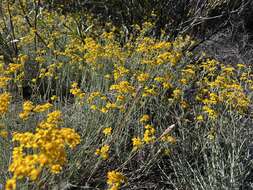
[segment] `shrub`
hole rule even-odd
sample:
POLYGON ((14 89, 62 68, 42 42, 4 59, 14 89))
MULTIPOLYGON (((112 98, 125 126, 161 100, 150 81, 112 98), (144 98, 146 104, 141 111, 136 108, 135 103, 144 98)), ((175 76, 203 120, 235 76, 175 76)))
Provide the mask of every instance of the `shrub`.
POLYGON ((83 14, 74 13, 69 14, 47 9, 33 1, 22 1, 14 2, 4 1, 3 12, 4 17, 0 22, 2 33, 8 43, 17 48, 16 55, 11 56, 12 62, 2 60, 0 85, 1 89, 1 133, 0 183, 6 185, 6 189, 28 189, 77 188, 86 187, 90 188, 111 189, 226 189, 251 188, 251 163, 252 158, 249 153, 252 135, 252 116, 252 68, 239 63, 235 65, 225 64, 210 58, 203 52, 193 52, 192 48, 197 44, 188 34, 171 38, 167 32, 159 29, 160 35, 154 36, 153 31, 157 22, 131 23, 131 33, 126 33, 124 27, 116 26, 112 23, 101 24, 101 20, 91 17, 89 13, 83 14), (32 90, 28 101, 24 99, 22 88, 28 86, 32 90), (11 34, 4 32, 9 29, 6 24, 7 19, 12 23, 11 34))

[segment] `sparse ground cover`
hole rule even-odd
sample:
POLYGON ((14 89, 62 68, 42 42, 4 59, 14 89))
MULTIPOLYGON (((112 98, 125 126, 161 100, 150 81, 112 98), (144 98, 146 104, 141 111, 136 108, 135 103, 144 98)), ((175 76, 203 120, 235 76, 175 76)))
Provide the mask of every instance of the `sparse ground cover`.
POLYGON ((3 1, 1 9, 0 32, 1 51, 0 80, 1 93, 0 98, 0 183, 6 190, 25 189, 174 189, 251 189, 252 167, 252 106, 253 76, 252 67, 241 63, 231 65, 212 59, 203 52, 192 51, 197 42, 188 35, 182 35, 172 39, 169 33, 161 30, 159 37, 152 36, 154 24, 148 21, 138 25, 133 25, 130 34, 122 27, 115 27, 112 23, 103 24, 89 14, 64 14, 58 10, 46 9, 36 1, 3 1))

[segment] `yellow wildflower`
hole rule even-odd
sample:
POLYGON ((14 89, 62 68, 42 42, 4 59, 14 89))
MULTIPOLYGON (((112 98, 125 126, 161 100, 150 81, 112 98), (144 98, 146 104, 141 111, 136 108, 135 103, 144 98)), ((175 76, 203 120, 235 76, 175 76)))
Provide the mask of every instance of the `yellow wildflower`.
POLYGON ((46 111, 54 106, 50 103, 44 103, 46 104, 38 105, 32 110, 35 112, 42 112, 46 111))
POLYGON ((30 115, 34 107, 33 103, 30 101, 25 101, 23 105, 23 113, 22 111, 19 115, 20 118, 24 120, 28 119, 28 118, 30 115))
POLYGON ((118 190, 122 184, 126 182, 126 177, 120 172, 118 172, 114 170, 113 171, 109 171, 107 174, 107 184, 109 185, 109 189, 112 190, 118 190))
POLYGON ((142 139, 138 137, 134 137, 133 139, 132 137, 133 150, 136 150, 141 148, 143 144, 142 140, 140 140, 142 139))
POLYGON ((95 154, 101 156, 103 160, 105 160, 109 158, 109 152, 108 154, 110 147, 109 145, 103 145, 100 149, 96 149, 96 150, 95 154))
POLYGON ((6 88, 8 84, 8 83, 11 79, 11 78, 3 76, 1 76, 0 79, 0 88, 6 88))
POLYGON ((104 106, 108 109, 113 109, 117 108, 117 105, 115 103, 107 102, 106 106, 104 106))
POLYGON ((148 124, 148 125, 145 126, 145 130, 144 134, 143 141, 147 144, 154 142, 155 138, 154 133, 155 135, 155 130, 153 126, 148 124))
POLYGON ((122 82, 118 82, 120 83, 118 84, 111 85, 110 90, 114 90, 119 92, 120 93, 124 94, 129 93, 134 93, 135 89, 128 81, 120 81, 122 82))
POLYGON ((96 105, 92 105, 89 107, 93 110, 97 110, 97 106, 96 105))
POLYGON ((80 99, 82 99, 85 95, 84 91, 83 93, 82 90, 78 87, 78 83, 74 82, 75 83, 72 83, 70 91, 71 95, 72 94, 76 97, 80 99))
POLYGON ((41 172, 41 169, 37 168, 39 169, 33 169, 30 174, 30 179, 33 181, 37 180, 37 179, 39 176, 41 172))
POLYGON ((155 87, 150 88, 146 86, 144 89, 143 95, 141 96, 145 97, 152 96, 156 96, 157 94, 157 93, 154 88, 155 87))
POLYGON ((12 74, 16 72, 22 68, 22 66, 23 65, 19 64, 10 63, 8 67, 5 72, 7 74, 12 74))
POLYGON ((19 133, 13 133, 12 141, 18 142, 19 147, 14 147, 12 154, 12 162, 9 166, 9 171, 13 173, 13 176, 16 176, 17 179, 22 179, 27 177, 31 180, 36 180, 40 174, 43 169, 42 167, 49 168, 51 172, 57 174, 62 170, 62 166, 67 162, 66 153, 66 145, 71 148, 76 147, 80 142, 80 137, 73 129, 69 128, 58 128, 58 124, 60 124, 61 118, 61 111, 55 111, 48 114, 46 119, 39 123, 34 133, 29 132, 19 133), (31 154, 27 154, 27 150, 31 150, 32 149, 37 153, 31 154))
POLYGON ((50 98, 53 102, 54 101, 58 100, 58 96, 54 95, 50 98))
POLYGON ((208 114, 208 116, 212 119, 216 119, 218 115, 217 115, 216 111, 211 108, 207 106, 203 106, 203 111, 208 114))
POLYGON ((107 113, 108 111, 109 110, 105 107, 103 107, 99 110, 103 113, 107 113))
POLYGON ((173 96, 175 99, 179 99, 180 98, 182 94, 182 90, 178 89, 175 89, 173 92, 173 96))
POLYGON ((202 122, 204 119, 202 115, 198 115, 196 118, 197 121, 202 122))
POLYGON ((147 73, 142 73, 137 76, 137 80, 140 82, 144 82, 148 80, 149 78, 149 74, 147 73))
POLYGON ((5 92, 5 93, 0 94, 0 116, 4 115, 8 110, 9 105, 10 103, 11 97, 9 93, 5 92))
POLYGON ((8 179, 5 186, 5 190, 15 190, 16 188, 16 179, 8 179))
POLYGON ((103 130, 104 135, 109 136, 107 135, 111 135, 112 131, 112 128, 110 127, 108 127, 103 130))
POLYGON ((150 120, 150 119, 149 115, 145 114, 140 118, 140 122, 143 123, 144 123, 150 120))
POLYGON ((60 173, 62 169, 61 165, 57 164, 56 165, 52 165, 51 168, 50 168, 52 173, 56 174, 60 173))

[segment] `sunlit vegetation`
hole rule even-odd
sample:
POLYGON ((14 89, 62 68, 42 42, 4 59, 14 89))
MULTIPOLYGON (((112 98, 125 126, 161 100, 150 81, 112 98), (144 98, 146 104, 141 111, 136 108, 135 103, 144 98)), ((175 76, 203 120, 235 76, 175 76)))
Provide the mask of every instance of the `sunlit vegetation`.
POLYGON ((153 21, 132 25, 132 33, 127 33, 124 27, 115 26, 111 23, 103 24, 90 14, 80 16, 76 13, 64 14, 56 9, 47 9, 37 2, 23 0, 11 2, 6 0, 2 2, 0 25, 0 41, 1 47, 0 74, 0 183, 8 190, 21 189, 86 188, 115 190, 121 189, 236 189, 245 184, 250 170, 250 159, 248 147, 252 140, 252 108, 253 76, 252 67, 239 63, 235 65, 223 63, 210 57, 203 52, 191 51, 197 41, 188 35, 180 35, 172 39, 169 33, 161 29, 159 36, 151 36, 154 25, 153 21))

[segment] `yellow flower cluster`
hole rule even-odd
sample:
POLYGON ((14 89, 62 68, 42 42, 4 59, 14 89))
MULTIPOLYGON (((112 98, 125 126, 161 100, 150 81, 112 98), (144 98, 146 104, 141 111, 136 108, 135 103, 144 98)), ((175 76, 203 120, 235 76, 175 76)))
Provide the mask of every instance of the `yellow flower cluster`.
POLYGON ((8 110, 11 99, 11 95, 9 93, 5 92, 5 93, 0 94, 0 116, 3 116, 8 110))
POLYGON ((10 63, 5 71, 5 74, 8 75, 13 74, 22 69, 23 67, 23 65, 21 64, 10 63))
POLYGON ((114 68, 113 72, 114 80, 117 81, 117 80, 122 78, 128 74, 129 73, 129 69, 126 68, 122 65, 114 64, 114 68))
POLYGON ((80 90, 82 89, 79 88, 77 83, 75 82, 73 83, 72 83, 70 91, 71 95, 72 94, 80 100, 85 96, 85 93, 80 90))
POLYGON ((147 81, 149 78, 149 74, 147 73, 141 73, 137 76, 137 80, 140 82, 147 82, 147 81))
MULTIPOLYGON (((156 138, 155 136, 155 132, 156 132, 153 126, 149 124, 147 124, 143 127, 145 128, 144 134, 142 140, 140 137, 136 137, 132 138, 132 142, 133 148, 134 151, 140 149, 145 144, 149 144, 154 142, 156 138)), ((146 123, 150 120, 150 116, 146 114, 145 114, 139 119, 140 123, 144 124, 146 123)))
POLYGON ((22 179, 26 177, 33 181, 38 178, 43 168, 47 168, 53 173, 59 173, 66 162, 67 161, 65 147, 66 145, 72 148, 76 147, 80 142, 80 137, 73 129, 67 128, 59 128, 58 126, 61 121, 61 111, 55 111, 48 114, 46 119, 38 124, 35 133, 28 132, 20 133, 14 132, 12 140, 19 143, 20 146, 14 147, 12 155, 12 162, 9 167, 9 171, 13 173, 13 178, 7 181, 6 187, 10 186, 15 187, 14 181, 18 179, 22 179))
POLYGON ((107 136, 111 135, 112 131, 112 128, 110 127, 105 128, 103 130, 103 134, 107 136))
POLYGON ((30 101, 25 101, 23 104, 23 112, 20 113, 19 116, 21 119, 26 120, 27 120, 31 113, 34 107, 33 103, 30 101))
POLYGON ((140 122, 143 123, 148 122, 150 119, 149 115, 145 114, 140 118, 140 122))
MULTIPOLYGON (((156 131, 154 127, 152 125, 148 124, 147 123, 144 127, 145 129, 144 133, 143 138, 137 137, 132 138, 133 151, 134 151, 138 150, 142 148, 144 144, 149 144, 153 143, 157 140, 162 140, 160 141, 166 142, 172 144, 176 144, 176 138, 174 137, 170 134, 164 134, 159 138, 157 139, 155 136, 156 131)), ((139 119, 140 123, 144 124, 150 121, 150 116, 146 114, 145 114, 139 119)))
MULTIPOLYGON (((88 105, 89 104, 91 109, 94 110, 98 110, 103 113, 108 113, 108 111, 118 109, 122 111, 123 109, 122 105, 121 104, 124 99, 124 97, 120 95, 117 97, 117 101, 114 103, 108 100, 109 99, 100 92, 96 91, 90 93, 88 94, 87 92, 87 97, 86 101, 88 105)), ((83 98, 83 104, 85 100, 83 98)), ((85 94, 81 92, 81 91, 79 92, 83 94, 85 94)), ((72 93, 72 88, 71 91, 72 93)))
POLYGON ((31 114, 35 112, 39 113, 40 112, 44 112, 48 110, 54 106, 50 103, 47 103, 35 106, 33 104, 31 101, 25 101, 23 104, 23 112, 20 113, 19 116, 21 119, 26 120, 28 119, 31 114))
POLYGON ((33 110, 33 111, 38 113, 39 112, 44 112, 48 110, 54 106, 50 103, 44 103, 46 104, 37 105, 33 110))
POLYGON ((127 81, 122 81, 117 84, 111 85, 110 90, 115 91, 121 94, 133 94, 135 92, 135 88, 127 81))
POLYGON ((16 179, 8 179, 5 186, 5 190, 15 190, 16 188, 16 179))
POLYGON ((139 137, 135 137, 133 138, 132 139, 133 149, 134 151, 139 149, 143 146, 143 142, 141 138, 139 137))
POLYGON ((6 88, 8 84, 8 82, 12 79, 10 77, 2 76, 0 78, 0 88, 6 88))
POLYGON ((120 172, 118 172, 114 170, 113 171, 109 171, 107 174, 107 183, 109 186, 108 190, 118 190, 123 183, 126 183, 126 177, 120 172))
POLYGON ((109 152, 110 146, 106 144, 107 145, 104 145, 99 149, 100 148, 96 149, 96 150, 95 154, 99 156, 102 156, 100 157, 104 160, 107 160, 109 157, 109 152))
POLYGON ((15 63, 9 63, 8 65, 4 64, 0 56, 0 88, 7 88, 7 87, 11 80, 15 84, 21 84, 23 80, 24 74, 24 64, 20 62, 20 56, 18 59, 14 59, 15 63))
MULTIPOLYGON (((200 68, 203 68, 202 72, 206 72, 206 76, 199 81, 198 84, 200 87, 199 92, 196 96, 196 100, 202 102, 203 106, 202 107, 203 112, 207 114, 210 119, 215 119, 219 116, 219 111, 224 111, 218 109, 224 104, 232 108, 237 111, 241 112, 247 110, 249 106, 249 98, 246 94, 242 85, 245 85, 243 79, 245 78, 241 78, 238 80, 237 74, 234 67, 230 66, 226 66, 214 60, 208 60, 201 63, 200 68)), ((241 75, 245 76, 246 74, 244 71, 241 75)))
MULTIPOLYGON (((179 65, 181 60, 184 55, 183 50, 186 46, 189 46, 193 43, 189 36, 178 38, 174 42, 169 42, 166 40, 156 40, 150 37, 144 37, 144 35, 151 23, 143 23, 143 29, 137 29, 140 35, 136 37, 132 36, 128 42, 123 47, 118 42, 114 36, 113 30, 110 32, 102 32, 100 36, 91 37, 94 35, 88 35, 83 39, 85 43, 83 46, 81 41, 77 39, 70 40, 64 53, 58 52, 63 56, 67 56, 74 67, 82 68, 92 77, 87 80, 95 80, 97 76, 102 74, 109 84, 109 88, 105 87, 105 92, 100 91, 86 92, 87 96, 87 102, 91 110, 97 110, 104 113, 107 113, 111 110, 117 110, 124 111, 127 106, 137 94, 141 94, 141 97, 146 98, 150 98, 158 96, 165 90, 172 89, 174 88, 174 98, 179 100, 185 108, 187 104, 187 102, 180 98, 183 94, 182 89, 178 86, 174 87, 175 81, 176 80, 171 73, 175 72, 177 69, 176 64, 183 68, 182 75, 184 77, 187 73, 193 76, 195 72, 194 67, 189 66, 185 68, 179 65), (134 64, 128 64, 132 60, 134 64), (158 76, 157 70, 161 71, 158 76), (135 60, 137 56, 138 60, 135 60)), ((74 83, 71 88, 70 92, 76 96, 80 95, 84 97, 84 93, 78 88, 76 83, 74 83)), ((186 77, 188 81, 192 77, 186 77)))
MULTIPOLYGON (((153 103, 166 109, 179 110, 182 114, 192 113, 197 124, 203 124, 216 121, 225 110, 244 113, 251 107, 253 84, 252 68, 239 64, 237 66, 225 65, 215 60, 207 59, 204 55, 195 61, 193 53, 186 51, 195 42, 188 36, 182 36, 170 41, 162 36, 158 39, 147 35, 153 26, 149 21, 140 26, 133 26, 136 34, 130 34, 125 38, 124 31, 109 24, 105 27, 90 23, 86 26, 93 26, 83 33, 76 25, 77 20, 68 15, 61 15, 54 11, 40 10, 39 15, 34 15, 36 11, 30 11, 28 17, 36 18, 37 27, 28 27, 18 7, 18 1, 11 4, 10 9, 14 11, 13 22, 16 38, 20 40, 16 44, 19 51, 19 56, 6 66, 0 56, 0 87, 5 93, 0 94, 0 113, 2 117, 8 110, 11 97, 7 92, 7 87, 12 87, 12 83, 21 84, 24 74, 24 66, 34 59, 34 65, 39 72, 35 78, 27 82, 36 88, 45 87, 51 93, 59 95, 63 94, 61 87, 66 84, 66 89, 86 108, 92 109, 89 114, 98 114, 99 121, 108 122, 105 126, 114 126, 114 118, 125 121, 147 110, 146 105, 152 114, 155 108, 153 103), (71 28, 78 28, 79 35, 67 35, 73 32, 71 28), (82 86, 72 81, 81 81, 87 86, 82 86), (28 56, 23 52, 32 52, 28 56), (56 91, 50 90, 55 85, 56 91), (123 38, 126 43, 121 43, 123 38), (99 112, 102 112, 102 120, 99 112)), ((13 148, 12 161, 9 170, 14 176, 6 182, 6 189, 16 189, 16 180, 27 178, 34 180, 38 179, 43 169, 47 169, 52 173, 59 173, 67 161, 65 147, 75 148, 80 141, 80 136, 71 128, 59 128, 61 121, 61 111, 55 111, 47 115, 46 119, 38 124, 34 132, 13 133, 13 141, 19 145, 13 148)), ((134 130, 132 141, 133 150, 139 150, 145 145, 162 145, 167 143, 176 144, 177 139, 170 134, 166 134, 159 138, 155 138, 161 128, 152 125, 153 118, 145 114, 138 120, 144 128, 134 130)), ((23 110, 18 116, 25 121, 32 115, 47 111, 54 106, 50 103, 35 105, 29 100, 23 103, 23 110)), ((111 190, 117 190, 126 181, 122 173, 111 170, 108 174, 108 185, 111 190)), ((103 144, 94 147, 99 147, 94 153, 104 160, 108 159, 113 144, 103 140, 103 144)), ((112 127, 106 127, 100 131, 106 140, 112 139, 112 127)), ((212 128, 208 136, 209 140, 215 138, 215 129, 212 128)), ((9 135, 6 130, 0 130, 0 136, 5 137, 9 135)), ((58 98, 54 96, 50 99, 54 101, 58 98)), ((5 24, 1 19, 0 26, 5 24)))
POLYGON ((150 144, 150 143, 154 142, 156 137, 154 136, 155 134, 155 130, 153 126, 149 124, 144 126, 145 130, 143 138, 143 140, 146 144, 150 144))

